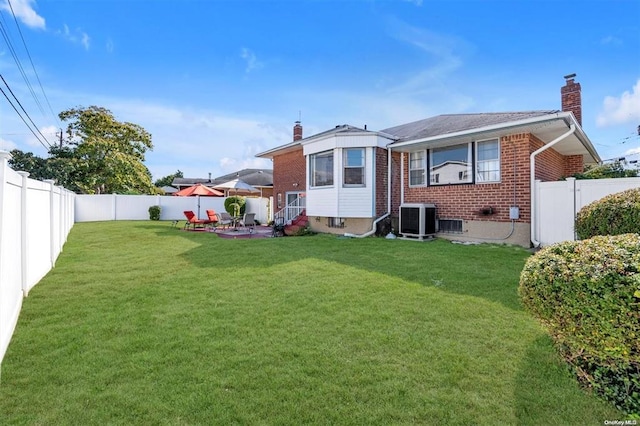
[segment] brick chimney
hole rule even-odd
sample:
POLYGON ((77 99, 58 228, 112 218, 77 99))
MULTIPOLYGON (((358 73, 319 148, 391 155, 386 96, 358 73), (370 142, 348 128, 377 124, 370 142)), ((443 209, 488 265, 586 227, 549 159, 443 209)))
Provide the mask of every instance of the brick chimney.
POLYGON ((562 111, 572 112, 580 126, 582 126, 582 117, 581 94, 581 88, 580 83, 575 83, 574 80, 576 73, 564 76, 566 82, 565 86, 561 87, 561 97, 562 111))
POLYGON ((300 121, 296 121, 294 126, 293 129, 293 141, 297 141, 302 139, 303 137, 303 129, 301 125, 300 121))

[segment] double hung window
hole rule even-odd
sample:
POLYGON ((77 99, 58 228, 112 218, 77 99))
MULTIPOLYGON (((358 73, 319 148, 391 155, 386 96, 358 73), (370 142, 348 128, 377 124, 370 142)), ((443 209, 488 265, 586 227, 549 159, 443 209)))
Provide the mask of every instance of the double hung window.
POLYGON ((343 178, 343 186, 365 186, 365 148, 351 148, 343 150, 343 167, 344 171, 343 178))
POLYGON ((476 143, 476 182, 495 182, 500 181, 500 165, 499 144, 498 140, 490 140, 486 141, 481 141, 476 143))
POLYGON ((425 176, 426 164, 426 151, 422 150, 422 151, 411 152, 409 155, 409 182, 410 186, 420 186, 426 184, 425 176))
POLYGON ((328 151, 310 155, 309 165, 310 167, 310 186, 315 187, 332 186, 334 181, 333 174, 333 151, 328 151))

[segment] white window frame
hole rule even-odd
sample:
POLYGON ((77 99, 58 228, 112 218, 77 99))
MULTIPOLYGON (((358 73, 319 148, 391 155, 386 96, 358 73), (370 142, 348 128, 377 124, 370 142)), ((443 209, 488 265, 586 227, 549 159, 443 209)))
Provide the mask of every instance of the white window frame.
POLYGON ((500 140, 496 138, 491 139, 476 141, 475 152, 475 169, 476 183, 495 183, 501 181, 501 152, 500 140), (479 157, 478 152, 480 145, 487 144, 490 143, 497 143, 497 158, 486 160, 479 161, 479 157), (480 164, 488 164, 494 162, 497 164, 497 169, 485 171, 480 171, 480 164), (488 174, 496 173, 497 177, 486 179, 485 180, 485 176, 481 176, 481 174, 488 174))
POLYGON ((319 188, 333 187, 335 181, 334 170, 334 154, 333 150, 310 154, 309 157, 309 181, 310 187, 319 188), (331 179, 330 183, 326 183, 322 182, 319 184, 316 178, 316 165, 315 160, 319 157, 325 157, 331 159, 331 166, 330 175, 331 179))
POLYGON ((409 182, 409 186, 414 187, 427 186, 427 181, 426 176, 427 154, 426 150, 422 150, 418 151, 414 151, 409 153, 409 157, 408 161, 409 165, 409 176, 408 174, 409 182), (418 171, 422 170, 422 176, 421 183, 412 183, 412 171, 418 171), (412 155, 420 153, 422 154, 420 167, 412 168, 413 164, 412 159, 412 155))
POLYGON ((343 148, 343 187, 366 187, 366 148, 343 148), (347 169, 361 169, 361 183, 347 183, 346 181, 347 169), (348 151, 361 151, 361 163, 357 165, 352 165, 348 164, 348 151))

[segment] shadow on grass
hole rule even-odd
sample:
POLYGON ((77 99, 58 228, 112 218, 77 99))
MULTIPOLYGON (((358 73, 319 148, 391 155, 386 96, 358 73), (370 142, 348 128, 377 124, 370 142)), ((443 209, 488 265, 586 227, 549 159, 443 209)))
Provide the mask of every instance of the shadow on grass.
POLYGON ((446 240, 427 242, 388 240, 380 238, 350 239, 333 235, 319 235, 300 237, 230 240, 219 238, 213 232, 185 231, 180 227, 173 227, 169 224, 141 222, 140 227, 151 229, 160 237, 177 236, 196 243, 196 247, 181 255, 194 266, 204 268, 212 267, 237 269, 241 268, 260 269, 311 258, 382 274, 426 286, 435 286, 441 290, 457 294, 479 297, 498 303, 511 309, 521 310, 517 289, 520 271, 530 253, 523 248, 511 246, 486 244, 469 246, 454 244, 446 240))
POLYGON ((541 336, 532 343, 522 360, 521 366, 516 377, 515 389, 516 415, 519 424, 526 425, 558 424, 569 425, 582 425, 593 424, 593 413, 601 413, 601 421, 597 424, 602 424, 606 420, 620 419, 622 414, 611 405, 582 389, 570 371, 568 367, 557 353, 550 338, 546 336, 541 336), (586 397, 578 397, 584 393, 586 397))

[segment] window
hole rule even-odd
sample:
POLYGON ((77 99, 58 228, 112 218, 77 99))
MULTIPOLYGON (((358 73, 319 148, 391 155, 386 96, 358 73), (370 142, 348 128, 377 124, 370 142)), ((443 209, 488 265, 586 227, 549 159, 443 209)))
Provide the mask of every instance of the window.
POLYGON ((415 152, 411 152, 409 155, 409 182, 410 186, 416 186, 425 185, 425 174, 426 164, 425 160, 426 156, 426 151, 419 151, 415 152))
POLYGON ((458 219, 438 219, 438 231, 444 233, 463 233, 463 224, 462 220, 458 219))
POLYGON ((430 150, 430 184, 437 185, 465 183, 470 183, 472 175, 471 166, 472 168, 471 144, 465 144, 448 147, 434 149, 430 150))
POLYGON ((485 141, 477 142, 476 155, 477 160, 476 165, 476 178, 477 182, 495 182, 500 181, 500 168, 499 145, 498 140, 485 141))
POLYGON ((310 183, 312 187, 329 186, 333 185, 333 151, 324 152, 310 155, 310 183))
POLYGON ((357 148, 355 149, 344 149, 344 171, 343 182, 344 186, 365 186, 365 149, 361 148, 357 148))
POLYGON ((327 226, 331 228, 343 228, 345 227, 345 223, 343 218, 337 217, 329 217, 327 220, 327 226))

